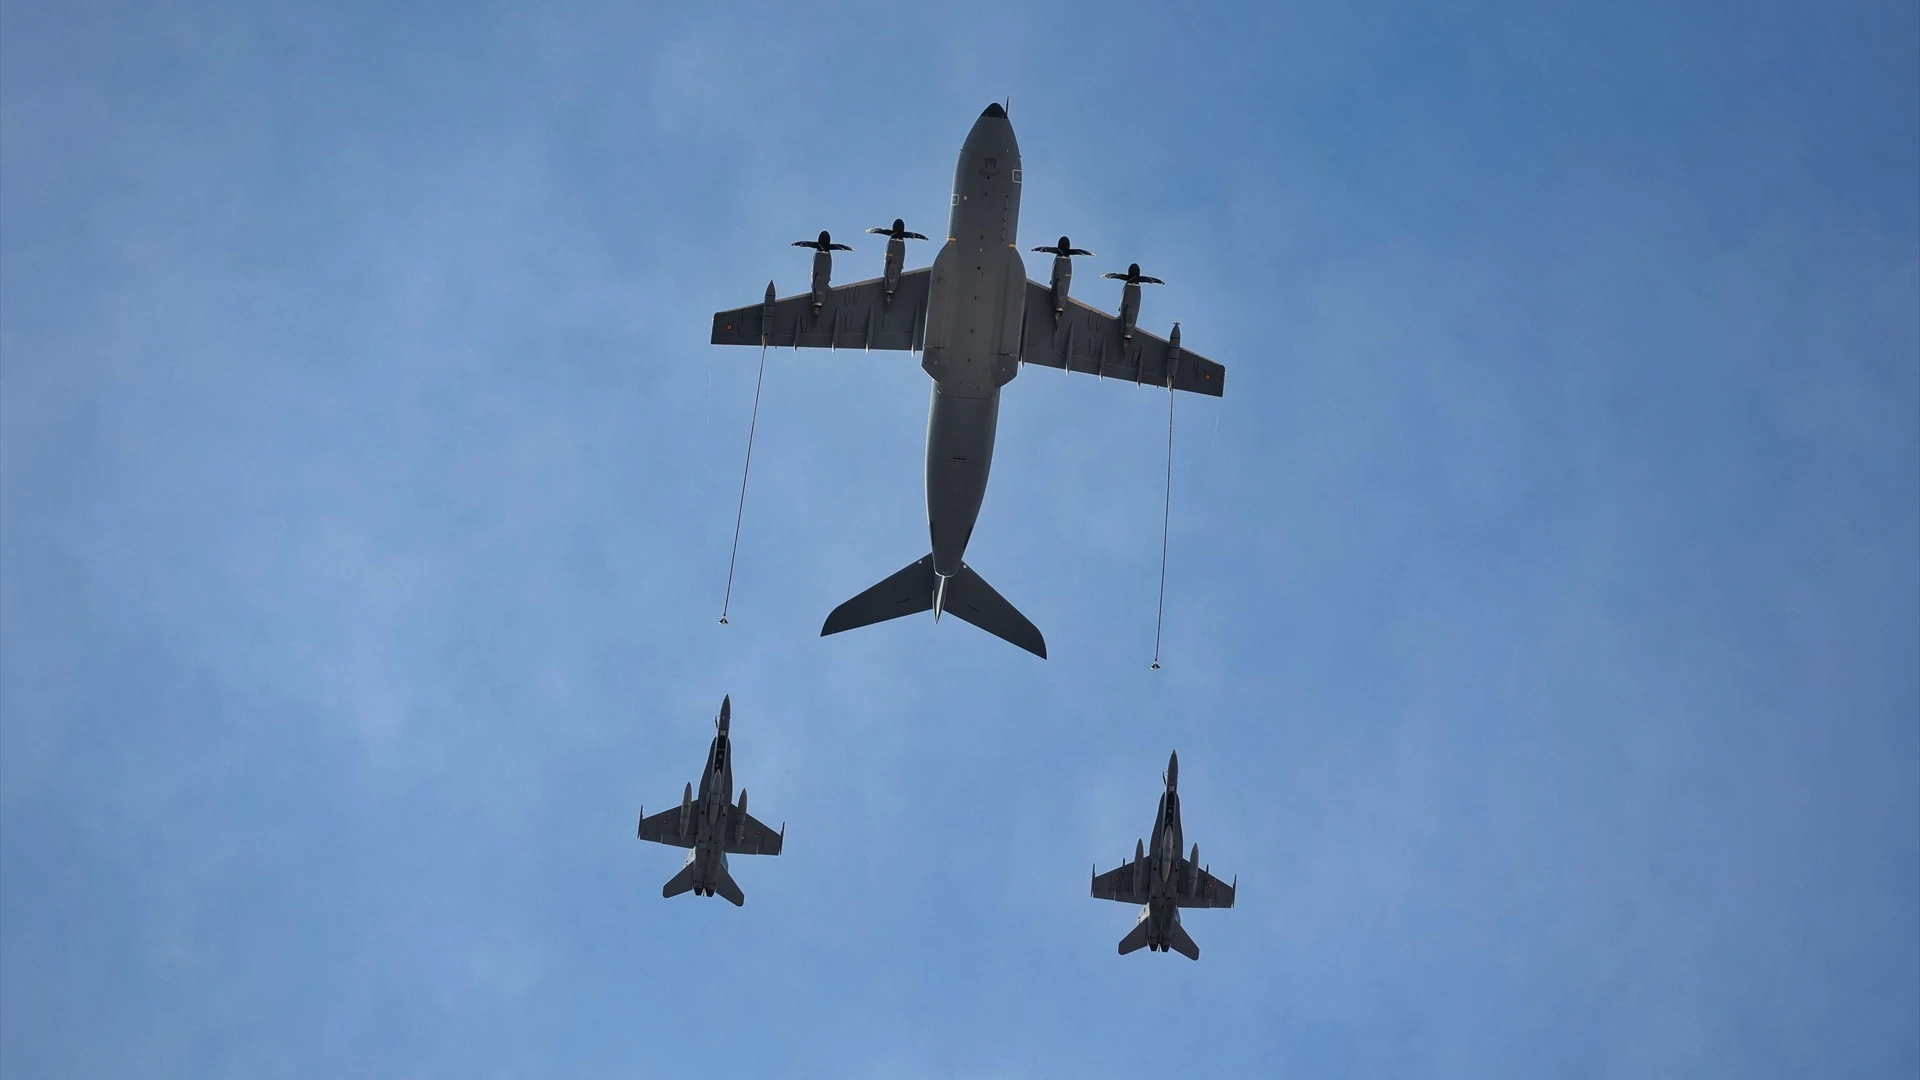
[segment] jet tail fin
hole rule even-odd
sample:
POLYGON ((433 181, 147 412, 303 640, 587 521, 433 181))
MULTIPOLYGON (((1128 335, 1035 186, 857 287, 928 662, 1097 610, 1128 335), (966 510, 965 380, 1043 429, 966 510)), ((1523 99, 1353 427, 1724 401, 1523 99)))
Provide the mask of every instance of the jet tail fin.
POLYGON ((1176 919, 1169 922, 1167 945, 1171 950, 1180 953, 1191 960, 1199 960, 1199 948, 1176 919))
POLYGON ((937 581, 931 553, 836 607, 827 618, 821 632, 823 636, 931 610, 937 581))
POLYGON ((713 891, 726 899, 737 907, 744 905, 744 893, 731 877, 724 862, 718 868, 718 876, 713 886, 713 891))
POLYGON ((1001 596, 973 570, 963 563, 958 572, 949 579, 943 610, 1044 659, 1047 655, 1045 641, 1037 627, 1001 596))
POLYGON ((696 869, 696 862, 690 859, 676 875, 663 885, 662 894, 664 898, 669 898, 686 892, 693 888, 696 869))
POLYGON ((1142 918, 1135 926, 1118 944, 1118 954, 1126 955, 1148 945, 1148 936, 1149 920, 1142 918))

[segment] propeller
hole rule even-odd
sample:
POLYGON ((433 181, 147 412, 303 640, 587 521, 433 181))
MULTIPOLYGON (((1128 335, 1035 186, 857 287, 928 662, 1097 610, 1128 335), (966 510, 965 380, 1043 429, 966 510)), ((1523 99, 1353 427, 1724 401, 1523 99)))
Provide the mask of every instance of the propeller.
POLYGON ((1068 237, 1063 235, 1056 246, 1041 246, 1032 248, 1032 252, 1052 254, 1058 256, 1082 256, 1091 257, 1094 253, 1087 250, 1073 247, 1068 237))
POLYGON ((821 252, 834 251, 850 251, 855 250, 850 246, 833 242, 828 231, 822 230, 817 240, 793 242, 792 246, 811 248, 821 252))
POLYGON ((893 222, 891 228, 883 227, 870 228, 865 231, 871 234, 884 235, 897 240, 913 239, 918 240, 928 240, 924 235, 906 230, 903 219, 896 218, 893 222))
POLYGON ((1129 284, 1151 284, 1162 285, 1166 283, 1160 279, 1142 275, 1138 263, 1132 263, 1125 274, 1109 272, 1102 274, 1103 278, 1121 280, 1129 284))

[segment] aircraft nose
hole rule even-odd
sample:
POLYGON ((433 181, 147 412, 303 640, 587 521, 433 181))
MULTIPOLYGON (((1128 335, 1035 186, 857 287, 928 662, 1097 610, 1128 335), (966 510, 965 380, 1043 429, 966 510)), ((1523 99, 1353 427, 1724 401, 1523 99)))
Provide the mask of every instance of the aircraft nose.
POLYGON ((1000 103, 994 102, 989 105, 981 114, 982 118, 996 118, 1005 119, 1007 114, 1000 103))

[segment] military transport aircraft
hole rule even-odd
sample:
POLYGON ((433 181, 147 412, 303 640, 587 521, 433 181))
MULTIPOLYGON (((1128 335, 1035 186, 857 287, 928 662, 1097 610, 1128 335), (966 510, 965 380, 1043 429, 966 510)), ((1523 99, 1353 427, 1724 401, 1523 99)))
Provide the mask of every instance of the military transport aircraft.
POLYGON ((1000 387, 1014 378, 1023 362, 1214 396, 1223 394, 1224 367, 1182 348, 1178 324, 1165 339, 1137 328, 1141 284, 1161 284, 1132 265, 1125 274, 1106 274, 1125 283, 1117 318, 1069 297, 1072 257, 1090 255, 1062 236, 1057 245, 1033 249, 1055 255, 1049 285, 1028 280, 1016 237, 1022 187, 1021 161, 1013 129, 1001 104, 992 104, 979 117, 965 140, 956 168, 946 240, 929 269, 903 270, 906 239, 923 239, 897 219, 891 228, 868 230, 888 236, 881 278, 831 287, 832 252, 852 250, 826 233, 794 245, 814 249, 810 291, 778 300, 770 282, 763 303, 715 314, 712 344, 880 349, 921 352, 921 365, 934 381, 926 450, 926 491, 931 552, 833 610, 823 626, 822 636, 924 611, 947 612, 1044 658, 1047 650, 1041 632, 962 560, 983 500, 994 446, 1000 387))
POLYGON ((1197 961, 1200 949, 1181 926, 1178 908, 1233 907, 1236 885, 1221 883, 1200 865, 1198 843, 1184 860, 1179 853, 1183 840, 1177 789, 1178 766, 1176 753, 1171 754, 1153 832, 1154 843, 1149 851, 1137 839, 1134 859, 1105 874, 1094 873, 1090 893, 1096 898, 1143 905, 1135 928, 1118 943, 1118 952, 1123 956, 1144 946, 1156 951, 1175 951, 1197 961))
POLYGON ((737 806, 731 803, 730 696, 724 697, 714 737, 696 797, 691 782, 684 788, 681 806, 647 817, 642 806, 638 828, 639 839, 690 849, 683 868, 662 887, 664 898, 692 890, 698 895, 720 895, 738 907, 744 904, 744 894, 728 873, 728 854, 780 854, 784 839, 784 825, 778 834, 747 813, 747 792, 742 788, 737 806))

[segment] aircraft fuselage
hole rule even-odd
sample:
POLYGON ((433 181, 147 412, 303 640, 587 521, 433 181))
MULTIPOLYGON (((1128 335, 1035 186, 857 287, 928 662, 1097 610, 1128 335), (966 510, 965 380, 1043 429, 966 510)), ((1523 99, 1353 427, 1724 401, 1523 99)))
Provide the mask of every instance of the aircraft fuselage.
POLYGON ((934 572, 945 578, 957 573, 981 507, 994 448, 1000 387, 1017 375, 1022 344, 1027 276, 1016 244, 1021 187, 1020 157, 1013 128, 997 104, 984 112, 966 137, 956 168, 947 238, 932 264, 921 366, 934 381, 927 436, 926 489, 934 572))
POLYGON ((1183 845, 1176 774, 1168 782, 1157 808, 1148 865, 1148 901, 1142 912, 1142 918, 1148 921, 1148 943, 1153 949, 1165 951, 1170 935, 1170 926, 1179 922, 1178 907, 1175 897, 1178 881, 1176 862, 1183 845))
POLYGON ((720 869, 726 867, 725 840, 731 822, 732 800, 730 739, 723 729, 714 738, 697 793, 690 806, 691 821, 689 827, 694 830, 696 838, 687 860, 696 863, 694 889, 709 896, 720 877, 720 869))

